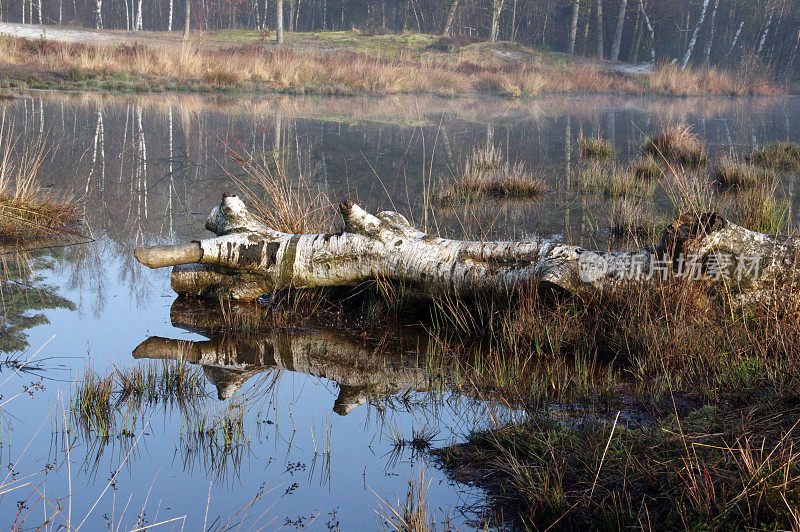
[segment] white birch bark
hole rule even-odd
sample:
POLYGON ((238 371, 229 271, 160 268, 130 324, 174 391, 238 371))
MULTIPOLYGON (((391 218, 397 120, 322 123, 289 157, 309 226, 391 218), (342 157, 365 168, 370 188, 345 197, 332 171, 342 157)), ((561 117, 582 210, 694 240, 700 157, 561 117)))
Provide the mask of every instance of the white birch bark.
POLYGON ((681 70, 685 70, 687 66, 695 46, 700 29, 704 21, 709 3, 710 0, 703 0, 702 10, 699 18, 687 47, 687 49, 680 66, 681 70))
POLYGON ((737 44, 744 25, 744 21, 741 21, 735 35, 728 53, 729 56, 732 53, 735 48, 737 44))
POLYGON ((580 7, 580 0, 572 0, 572 16, 570 28, 570 38, 568 52, 570 55, 574 54, 577 37, 577 30, 580 7))
POLYGON ((135 22, 135 31, 142 31, 143 27, 143 0, 137 0, 137 10, 135 22))
POLYGON ((655 44, 655 34, 654 29, 644 7, 644 0, 640 0, 640 9, 649 33, 650 37, 651 61, 654 65, 656 61, 655 44))
POLYGON ((666 229, 660 243, 650 248, 627 252, 604 252, 588 250, 541 237, 521 242, 494 242, 460 241, 433 237, 411 226, 403 216, 393 212, 381 212, 375 217, 349 201, 340 206, 346 229, 340 234, 287 234, 267 228, 252 216, 238 197, 227 194, 209 216, 206 227, 219 236, 183 245, 137 248, 134 254, 139 261, 150 268, 173 266, 172 288, 180 294, 252 300, 265 293, 281 289, 356 285, 370 280, 383 279, 411 287, 424 298, 437 294, 472 295, 486 292, 506 295, 531 283, 572 291, 584 284, 598 286, 632 278, 634 274, 648 271, 656 261, 691 252, 706 258, 718 253, 740 256, 760 256, 762 264, 757 282, 774 280, 785 264, 793 259, 798 240, 765 235, 744 229, 714 214, 681 218, 666 229))
POLYGON ((169 5, 168 20, 167 31, 171 32, 172 30, 173 23, 174 5, 174 0, 169 0, 169 5))
POLYGON ((499 26, 500 18, 504 4, 505 0, 491 0, 491 17, 490 40, 492 42, 496 42, 498 37, 499 31, 499 26))
POLYGON ((101 29, 103 28, 102 19, 102 0, 96 0, 95 7, 96 5, 96 29, 101 29))
POLYGON ((774 15, 775 10, 774 5, 770 10, 766 24, 763 32, 760 37, 759 42, 756 53, 760 55, 763 49, 774 15))
POLYGON ((717 11, 719 4, 719 0, 715 0, 714 7, 712 11, 710 23, 709 36, 706 43, 704 56, 705 55, 704 61, 705 65, 709 65, 711 52, 714 40, 715 32, 715 22, 717 11))

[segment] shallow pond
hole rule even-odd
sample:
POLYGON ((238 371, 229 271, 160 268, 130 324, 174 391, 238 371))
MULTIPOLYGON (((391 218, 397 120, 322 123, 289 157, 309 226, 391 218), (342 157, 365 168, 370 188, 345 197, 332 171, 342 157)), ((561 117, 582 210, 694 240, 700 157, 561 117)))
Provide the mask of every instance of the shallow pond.
MULTIPOLYGON (((623 161, 637 156, 644 137, 667 123, 686 121, 706 140, 710 152, 744 151, 773 140, 800 140, 800 99, 792 97, 749 99, 662 99, 601 96, 544 98, 523 102, 418 97, 333 99, 286 97, 122 96, 34 93, 2 104, 2 119, 25 148, 47 150, 40 173, 43 185, 81 199, 85 224, 81 237, 60 241, 50 248, 4 254, 2 389, 0 476, 4 477, 0 510, 4 524, 72 523, 73 527, 129 529, 160 523, 169 529, 296 528, 352 530, 379 526, 382 501, 405 500, 409 482, 424 469, 429 508, 440 522, 463 528, 473 525, 482 494, 473 488, 453 484, 423 453, 397 443, 424 432, 436 447, 463 440, 470 431, 519 416, 517 410, 492 400, 440 388, 425 371, 426 334, 418 329, 394 333, 391 347, 377 337, 356 337, 334 325, 270 333, 254 339, 232 338, 210 331, 220 315, 176 299, 169 285, 169 272, 145 270, 131 258, 135 246, 203 237, 203 219, 225 191, 237 191, 244 176, 238 162, 243 154, 278 153, 288 175, 312 184, 333 200, 354 199, 371 209, 394 209, 442 235, 516 239, 535 232, 602 249, 610 245, 608 228, 610 201, 573 191, 570 179, 579 162, 576 146, 578 137, 600 135, 612 142, 623 161), (148 360, 182 358, 202 368, 206 395, 188 416, 185 405, 143 402, 136 410, 117 403, 124 426, 105 441, 81 429, 70 412, 72 396, 88 368, 97 373, 120 372, 148 360), (423 191, 452 176, 468 152, 493 145, 511 162, 522 162, 545 179, 551 192, 537 202, 487 203, 469 207, 429 208, 423 191), (244 412, 244 444, 230 448, 189 438, 191 419, 211 419, 233 410, 244 412)), ((654 212, 670 213, 666 195, 657 191, 650 200, 654 212)), ((794 206, 794 179, 784 179, 780 188, 794 206)))

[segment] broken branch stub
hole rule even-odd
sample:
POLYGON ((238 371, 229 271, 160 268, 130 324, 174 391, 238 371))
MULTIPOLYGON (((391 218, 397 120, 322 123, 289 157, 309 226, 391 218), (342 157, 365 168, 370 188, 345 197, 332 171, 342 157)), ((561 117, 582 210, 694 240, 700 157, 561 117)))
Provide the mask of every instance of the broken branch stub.
POLYGON ((346 228, 339 234, 294 234, 279 232, 267 227, 253 216, 238 197, 226 194, 209 216, 205 227, 218 236, 186 245, 137 248, 135 257, 149 267, 173 266, 172 287, 178 294, 228 297, 239 300, 252 300, 267 292, 291 287, 302 288, 356 285, 369 280, 382 279, 411 286, 423 295, 446 294, 467 295, 489 291, 503 295, 534 282, 572 291, 584 284, 603 285, 623 279, 641 278, 659 261, 670 260, 676 268, 684 254, 691 252, 699 256, 705 268, 710 256, 759 256, 761 276, 772 275, 793 260, 798 240, 749 231, 715 214, 682 216, 666 229, 659 243, 649 248, 627 252, 605 252, 588 250, 542 237, 517 242, 509 241, 486 242, 453 240, 431 236, 412 226, 404 216, 394 212, 381 212, 374 216, 349 200, 339 206, 346 228))

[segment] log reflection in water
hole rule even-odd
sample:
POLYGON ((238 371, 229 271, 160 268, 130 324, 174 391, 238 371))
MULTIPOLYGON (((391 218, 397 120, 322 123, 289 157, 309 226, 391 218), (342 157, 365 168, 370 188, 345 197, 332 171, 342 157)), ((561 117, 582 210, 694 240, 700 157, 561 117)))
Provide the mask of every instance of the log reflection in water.
POLYGON ((141 343, 133 352, 133 358, 179 360, 202 365, 206 378, 216 387, 220 400, 232 397, 250 377, 269 370, 285 370, 316 376, 336 382, 340 389, 332 410, 340 415, 345 415, 374 395, 394 395, 412 391, 425 391, 429 389, 429 376, 416 365, 419 360, 417 353, 424 353, 427 345, 425 337, 409 338, 404 345, 389 345, 359 338, 337 329, 316 327, 302 330, 271 330, 255 333, 224 332, 231 313, 238 319, 258 320, 259 307, 245 304, 233 304, 223 312, 201 301, 178 298, 171 307, 171 320, 174 326, 202 334, 210 339, 203 341, 187 341, 154 336, 141 343))

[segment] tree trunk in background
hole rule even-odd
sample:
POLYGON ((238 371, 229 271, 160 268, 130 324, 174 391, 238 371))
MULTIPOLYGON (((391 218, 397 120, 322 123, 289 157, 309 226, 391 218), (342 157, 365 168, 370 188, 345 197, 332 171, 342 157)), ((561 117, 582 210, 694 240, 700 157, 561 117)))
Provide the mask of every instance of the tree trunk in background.
POLYGON ((295 31, 295 0, 289 0, 289 14, 288 29, 291 33, 295 31))
POLYGON ((143 10, 142 4, 143 4, 142 0, 138 0, 137 5, 137 11, 135 27, 135 31, 141 31, 143 28, 143 14, 142 10, 143 10))
POLYGON ((602 0, 596 0, 596 23, 597 27, 596 34, 596 50, 597 58, 601 60, 604 58, 604 41, 603 18, 603 7, 602 0))
POLYGON ((623 30, 624 28, 624 21, 626 13, 627 4, 627 0, 621 0, 612 48, 610 60, 614 62, 618 61, 620 50, 623 30))
POLYGON ((276 0, 276 44, 283 44, 283 0, 276 0))
POLYGON ((186 0, 185 15, 185 21, 183 37, 184 41, 188 39, 190 32, 191 13, 190 15, 191 8, 191 0, 186 0))
POLYGON ((629 55, 629 62, 635 65, 638 61, 639 50, 641 46, 641 42, 642 36, 644 30, 643 26, 643 22, 641 18, 641 12, 637 8, 636 12, 635 27, 635 35, 633 47, 631 49, 629 55))
POLYGON ((446 37, 449 35, 453 28, 453 21, 456 17, 456 9, 458 9, 458 0, 454 0, 450 3, 450 7, 447 11, 447 17, 444 22, 444 27, 442 30, 442 35, 446 37))
POLYGON ((763 32, 759 40, 758 49, 757 47, 756 53, 759 54, 762 52, 766 39, 768 33, 773 19, 775 10, 774 5, 770 10, 766 24, 763 32))
POLYGON ((572 17, 570 29, 570 39, 568 51, 571 55, 575 53, 575 48, 577 36, 577 28, 579 15, 580 5, 580 0, 572 0, 572 17))
POLYGON ((174 0, 169 0, 169 6, 168 25, 167 30, 171 32, 172 30, 173 21, 174 7, 174 0))
POLYGON ((102 4, 102 0, 96 0, 96 29, 102 29, 103 26, 102 21, 102 10, 101 12, 102 4))
POLYGON ((737 44, 744 25, 744 21, 741 21, 737 30, 734 36, 731 46, 727 55, 729 56, 734 50, 737 44))
POLYGON ((700 29, 704 21, 709 3, 710 0, 703 0, 703 4, 701 13, 692 35, 691 39, 688 44, 686 52, 682 61, 681 62, 681 70, 685 70, 687 66, 695 46, 700 29))
POLYGON ((491 0, 492 4, 491 11, 492 16, 491 19, 490 42, 496 42, 498 37, 499 29, 500 16, 504 5, 504 0, 491 0))
POLYGON ((442 29, 442 35, 446 37, 451 34, 449 33, 453 28, 453 21, 456 17, 456 9, 458 9, 458 0, 453 0, 450 4, 450 9, 447 10, 447 18, 444 22, 444 29, 442 29))
POLYGON ((713 44, 715 32, 715 24, 717 11, 719 4, 719 0, 715 0, 714 7, 712 11, 710 23, 709 36, 706 43, 704 55, 704 63, 707 67, 710 63, 710 56, 713 44))

